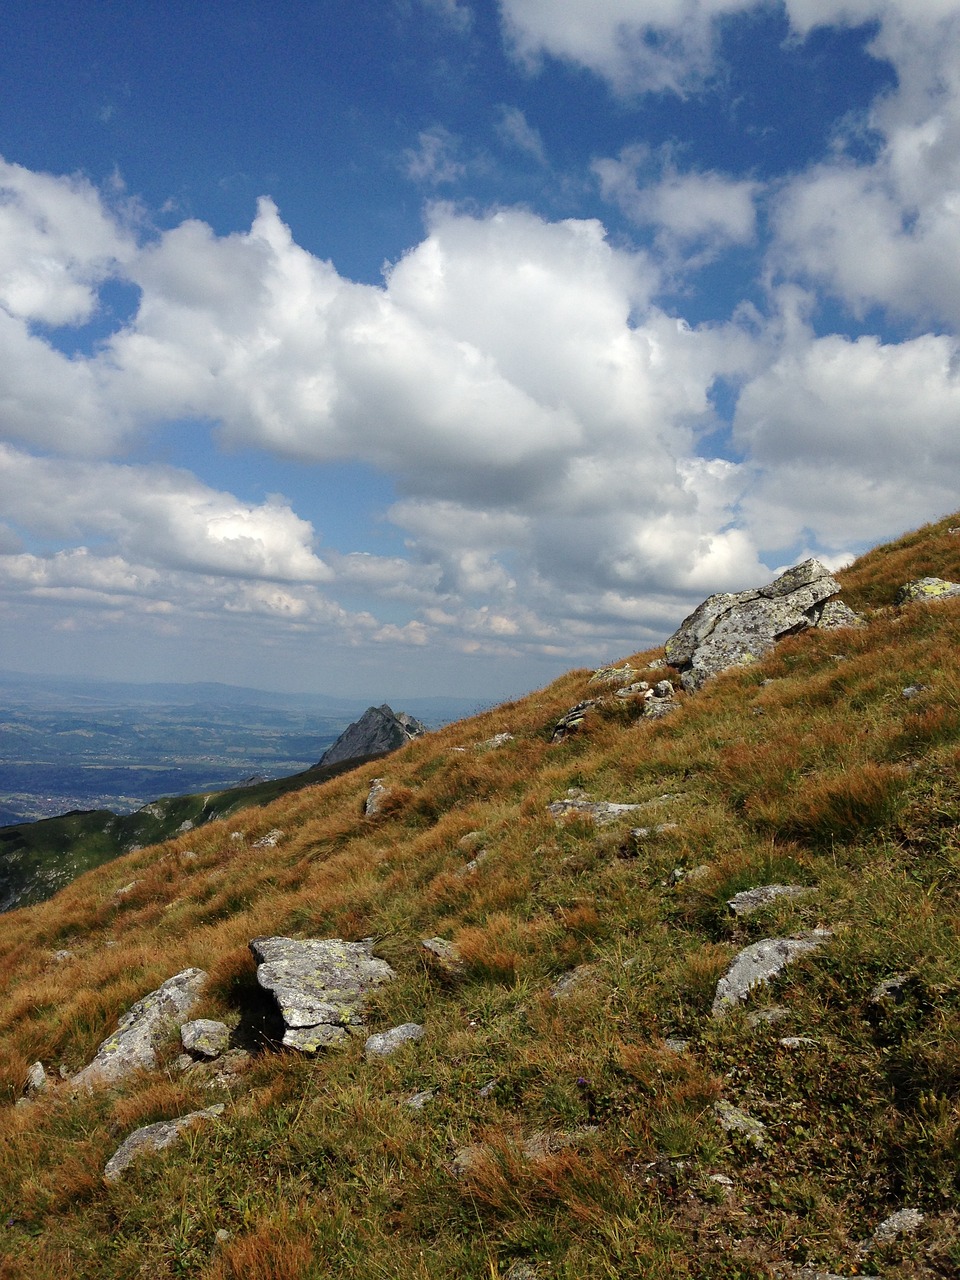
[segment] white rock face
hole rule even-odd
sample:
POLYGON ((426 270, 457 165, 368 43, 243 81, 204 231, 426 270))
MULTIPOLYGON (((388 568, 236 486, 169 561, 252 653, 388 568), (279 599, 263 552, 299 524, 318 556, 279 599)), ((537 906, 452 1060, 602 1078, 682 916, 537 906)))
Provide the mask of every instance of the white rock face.
POLYGON ((283 1038, 283 1044, 308 1052, 345 1043, 349 1027, 363 1025, 363 1000, 370 989, 397 976, 388 964, 372 955, 372 942, 348 942, 341 939, 296 940, 282 937, 253 939, 248 945, 258 963, 257 978, 259 985, 274 995, 287 1028, 283 1038))
POLYGON ((747 947, 739 953, 726 973, 718 983, 712 1010, 712 1017, 723 1018, 757 986, 767 982, 800 957, 816 949, 832 937, 832 931, 820 929, 795 937, 764 939, 747 947))
POLYGON ((120 1020, 116 1031, 101 1043, 92 1062, 71 1078, 72 1086, 86 1088, 115 1083, 139 1069, 154 1069, 157 1065, 155 1046, 172 1024, 182 1021, 197 1003, 207 978, 207 973, 198 968, 190 968, 170 978, 159 988, 137 1001, 120 1020))

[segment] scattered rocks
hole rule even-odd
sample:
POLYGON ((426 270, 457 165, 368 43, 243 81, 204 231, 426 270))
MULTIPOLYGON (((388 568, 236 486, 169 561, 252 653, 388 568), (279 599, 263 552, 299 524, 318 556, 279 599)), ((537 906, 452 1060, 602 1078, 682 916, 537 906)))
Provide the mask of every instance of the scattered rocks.
POLYGON ((741 666, 757 661, 784 636, 818 625, 824 603, 840 590, 839 584, 819 561, 810 559, 789 570, 765 587, 731 594, 725 593, 711 596, 688 617, 666 643, 665 654, 668 663, 681 671, 681 682, 688 691, 698 690, 707 679, 732 666, 741 666))
POLYGON ((426 1030, 421 1024, 406 1023, 380 1033, 374 1033, 367 1038, 364 1048, 365 1056, 368 1060, 390 1056, 405 1044, 422 1039, 426 1030))
POLYGON ((349 942, 339 939, 312 939, 300 941, 284 937, 256 938, 248 944, 258 964, 257 983, 274 995, 286 1028, 282 1044, 308 1052, 345 1043, 350 1029, 363 1023, 362 1002, 369 989, 393 979, 396 975, 386 962, 373 956, 373 941, 349 942))
POLYGON ((229 1046, 230 1030, 224 1023, 208 1019, 197 1019, 183 1024, 180 1029, 182 1046, 186 1053, 209 1059, 218 1058, 229 1046))
POLYGON ((901 586, 896 595, 896 605, 911 603, 930 602, 960 596, 960 583, 953 582, 936 577, 922 577, 911 581, 901 586))
POLYGON ((673 686, 668 680, 662 680, 644 694, 643 717, 657 719, 669 714, 679 707, 673 686))
POLYGON ((713 1018, 723 1018, 758 985, 764 984, 802 956, 821 946, 833 936, 831 930, 817 929, 796 937, 763 939, 742 950, 736 957, 727 972, 718 983, 712 1010, 713 1018))
POLYGON ((618 698, 625 699, 633 697, 638 697, 646 693, 650 690, 650 685, 644 681, 639 681, 615 690, 614 696, 618 698))
POLYGON ((364 816, 369 817, 377 816, 382 810, 386 799, 389 794, 389 790, 383 778, 376 778, 371 781, 369 792, 364 804, 364 816))
POLYGON ((279 841, 284 837, 284 831, 278 828, 274 828, 267 832, 264 836, 253 842, 252 847, 256 849, 276 847, 279 841))
POLYGON ((750 915, 782 897, 795 898, 812 892, 809 888, 803 886, 776 884, 772 884, 741 891, 728 901, 727 905, 733 914, 739 917, 750 915))
POLYGON ((596 699, 586 699, 577 704, 563 715, 556 723, 551 739, 551 743, 556 744, 561 742, 567 737, 582 729, 587 712, 596 705, 596 699))
POLYGON ((514 740, 514 735, 508 732, 501 732, 488 739, 476 744, 476 750, 492 750, 503 746, 507 743, 514 740))
POLYGON ((148 1152, 163 1150, 173 1144, 185 1130, 199 1123, 218 1117, 225 1110, 222 1103, 175 1119, 157 1122, 140 1128, 129 1135, 106 1164, 103 1176, 108 1183, 117 1181, 133 1161, 148 1152))
POLYGON ((572 817, 592 820, 598 826, 607 825, 618 820, 624 815, 642 808, 642 804, 625 804, 602 801, 591 801, 580 793, 572 796, 568 794, 568 798, 551 802, 547 807, 549 813, 559 822, 572 817))
POLYGON ((170 978, 159 988, 136 1002, 120 1020, 117 1031, 102 1042, 93 1061, 71 1078, 72 1086, 85 1088, 114 1083, 140 1069, 154 1069, 157 1064, 155 1047, 172 1023, 184 1018, 196 1004, 208 975, 200 968, 190 968, 170 978))
POLYGON ((759 1150, 765 1149, 767 1141, 766 1125, 724 1100, 720 1100, 714 1103, 713 1110, 721 1126, 726 1132, 739 1134, 759 1150))
POLYGON ((923 1223, 925 1215, 916 1209, 910 1208, 904 1208, 887 1217, 875 1230, 872 1237, 872 1242, 876 1245, 885 1245, 891 1243, 900 1236, 914 1234, 923 1223))

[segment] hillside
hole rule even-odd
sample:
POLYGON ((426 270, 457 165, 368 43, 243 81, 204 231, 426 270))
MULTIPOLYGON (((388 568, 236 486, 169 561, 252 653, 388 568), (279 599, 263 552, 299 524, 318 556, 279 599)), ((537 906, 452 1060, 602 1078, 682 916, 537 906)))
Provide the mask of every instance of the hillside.
POLYGON ((126 855, 81 877, 48 902, 0 917, 1 1277, 202 1277, 206 1280, 297 1280, 301 1277, 714 1280, 823 1276, 950 1277, 960 1265, 960 791, 960 598, 896 606, 899 585, 927 574, 960 581, 959 515, 875 550, 839 575, 843 599, 866 625, 791 635, 761 661, 730 670, 688 694, 657 650, 627 657, 629 687, 671 680, 672 714, 644 714, 649 702, 578 670, 523 699, 426 735, 377 763, 126 855), (257 981, 251 939, 364 939, 396 976, 367 991, 365 1026, 341 1048, 313 1055, 282 1047, 277 1005, 257 981), (228 1024, 231 1052, 208 1063, 185 1058, 174 1028, 156 1047, 157 1063, 108 1088, 70 1085, 134 1002, 195 965, 209 975, 189 1016, 228 1024), (742 1000, 721 998, 718 985, 744 949, 774 938, 793 962, 742 1000), (208 1111, 168 1147, 105 1182, 105 1164, 137 1127, 208 1111), (364 1045, 367 1033, 415 1025, 424 1031, 387 1057, 364 1045), (46 1068, 47 1086, 27 1100, 23 1084, 34 1062, 46 1068), (784 885, 748 914, 736 893, 784 885))

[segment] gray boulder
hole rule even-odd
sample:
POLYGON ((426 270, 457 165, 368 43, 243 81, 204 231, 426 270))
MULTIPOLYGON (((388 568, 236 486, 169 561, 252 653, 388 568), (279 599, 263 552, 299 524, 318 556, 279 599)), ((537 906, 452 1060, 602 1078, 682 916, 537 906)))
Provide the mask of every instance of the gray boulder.
POLYGON ((351 1027, 363 1025, 363 999, 371 988, 393 979, 396 975, 386 962, 372 956, 373 942, 349 942, 339 939, 310 939, 300 941, 283 937, 255 938, 249 945, 258 965, 257 978, 259 985, 274 995, 286 1028, 282 1044, 309 1052, 346 1043, 351 1027))
POLYGON ((129 1135, 106 1164, 103 1176, 108 1183, 117 1181, 133 1161, 146 1152, 163 1150, 173 1144, 185 1129, 221 1115, 225 1105, 221 1103, 169 1121, 161 1121, 139 1128, 129 1135))
POLYGON ((960 583, 953 582, 936 577, 924 577, 910 581, 903 585, 899 590, 896 597, 896 604, 901 605, 914 602, 928 602, 960 596, 960 583))
POLYGON ((349 726, 319 760, 317 767, 331 765, 352 759, 385 754, 393 751, 426 732, 426 727, 418 720, 403 712, 395 713, 386 703, 378 707, 369 707, 360 719, 349 726))
POLYGON ((831 930, 817 929, 796 937, 763 939, 742 950, 736 957, 727 972, 718 983, 712 1007, 712 1017, 723 1018, 758 985, 764 984, 802 956, 821 946, 833 936, 831 930))
POLYGON ((71 1084, 75 1087, 90 1088, 99 1085, 116 1083, 137 1070, 154 1069, 157 1065, 156 1046, 171 1027, 186 1017, 198 1001, 208 975, 200 968, 190 968, 172 977, 132 1006, 120 1020, 116 1031, 101 1043, 92 1062, 72 1077, 71 1084))
POLYGON ((732 666, 746 665, 760 659, 784 636, 818 625, 825 602, 840 591, 839 584, 818 560, 809 559, 787 571, 767 586, 757 589, 711 596, 688 617, 666 643, 665 654, 668 663, 681 671, 681 681, 688 691, 698 690, 707 679, 732 666))

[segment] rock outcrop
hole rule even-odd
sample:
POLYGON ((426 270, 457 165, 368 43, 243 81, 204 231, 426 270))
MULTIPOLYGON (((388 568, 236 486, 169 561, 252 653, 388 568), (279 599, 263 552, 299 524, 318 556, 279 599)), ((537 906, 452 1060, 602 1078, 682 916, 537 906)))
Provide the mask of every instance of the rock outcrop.
POLYGON ((840 591, 839 583, 818 560, 809 559, 787 571, 767 586, 746 591, 713 595, 701 604, 666 642, 665 655, 668 663, 681 671, 681 681, 688 691, 698 690, 706 680, 731 666, 746 665, 756 661, 769 651, 779 639, 818 624, 826 602, 840 591))
POLYGON ((208 975, 200 968, 190 968, 175 975, 133 1005, 121 1019, 115 1032, 100 1044, 96 1055, 90 1064, 71 1078, 73 1088, 89 1088, 104 1084, 113 1084, 138 1070, 151 1070, 157 1066, 156 1045, 173 1025, 185 1019, 197 1002, 208 975))
POLYGON ((319 760, 316 767, 332 765, 353 759, 388 754, 426 732, 426 727, 418 720, 403 712, 395 713, 386 703, 378 707, 369 707, 360 719, 349 726, 319 760))
POLYGON ((936 577, 923 577, 904 584, 899 590, 896 597, 896 603, 900 605, 916 602, 928 602, 952 598, 960 596, 960 584, 936 577))
POLYGON ((345 1043, 351 1030, 363 1024, 363 1001, 369 989, 393 979, 396 975, 388 964, 372 955, 373 942, 348 942, 341 939, 310 939, 300 941, 283 937, 256 938, 248 944, 258 964, 257 979, 260 986, 273 994, 286 1027, 282 1044, 308 1052, 345 1043))

